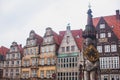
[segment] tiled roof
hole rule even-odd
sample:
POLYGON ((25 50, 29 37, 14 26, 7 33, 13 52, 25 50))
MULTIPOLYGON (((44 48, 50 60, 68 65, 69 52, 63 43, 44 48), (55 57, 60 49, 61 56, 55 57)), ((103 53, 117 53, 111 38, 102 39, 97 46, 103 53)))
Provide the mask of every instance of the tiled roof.
POLYGON ((9 50, 9 49, 3 46, 1 46, 0 49, 0 54, 5 56, 6 54, 9 50))
POLYGON ((100 19, 103 18, 111 28, 114 28, 112 29, 113 31, 120 40, 120 19, 116 19, 116 15, 112 15, 110 16, 99 17, 93 18, 93 23, 95 27, 96 27, 100 19))
POLYGON ((18 49, 19 49, 21 54, 23 54, 23 48, 21 44, 19 46, 18 44, 18 49))
POLYGON ((52 31, 53 32, 53 36, 56 44, 59 45, 60 45, 60 38, 58 34, 56 32, 52 31))
MULTIPOLYGON (((82 40, 83 42, 82 33, 82 29, 78 30, 71 30, 71 32, 74 38, 79 49, 82 50, 82 40)), ((61 42, 64 36, 66 31, 61 31, 59 32, 60 38, 61 42)))
POLYGON ((35 33, 35 37, 37 40, 37 44, 41 44, 43 40, 43 38, 42 37, 35 33))

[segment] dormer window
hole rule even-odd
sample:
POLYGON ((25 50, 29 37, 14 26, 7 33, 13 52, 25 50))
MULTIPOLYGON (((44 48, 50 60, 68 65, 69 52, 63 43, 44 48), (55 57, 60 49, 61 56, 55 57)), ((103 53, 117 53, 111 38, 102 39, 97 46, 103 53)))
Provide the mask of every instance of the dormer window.
POLYGON ((100 24, 100 29, 104 29, 105 28, 105 24, 100 24))

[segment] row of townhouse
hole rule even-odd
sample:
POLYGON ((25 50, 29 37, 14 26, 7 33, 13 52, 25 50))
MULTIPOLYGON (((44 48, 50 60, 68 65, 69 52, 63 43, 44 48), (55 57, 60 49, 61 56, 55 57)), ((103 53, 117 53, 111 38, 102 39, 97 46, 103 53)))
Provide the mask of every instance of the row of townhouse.
MULTIPOLYGON (((79 66, 82 65, 84 66, 83 51, 82 47, 84 43, 84 39, 82 37, 82 29, 76 30, 71 30, 71 28, 69 24, 68 24, 65 31, 60 31, 59 34, 58 34, 51 29, 53 28, 47 27, 44 36, 42 37, 35 33, 35 31, 30 31, 29 36, 26 40, 26 45, 23 47, 15 42, 13 42, 6 54, 5 56, 4 63, 2 61, 3 67, 2 65, 0 69, 3 71, 3 79, 10 80, 10 79, 15 80, 19 79, 26 80, 79 80, 80 78, 80 74, 79 76, 80 71, 79 66)), ((96 36, 97 40, 97 49, 100 55, 100 72, 101 80, 120 80, 120 15, 119 10, 116 10, 116 15, 105 16, 101 17, 97 17, 92 19, 97 32, 96 36)))

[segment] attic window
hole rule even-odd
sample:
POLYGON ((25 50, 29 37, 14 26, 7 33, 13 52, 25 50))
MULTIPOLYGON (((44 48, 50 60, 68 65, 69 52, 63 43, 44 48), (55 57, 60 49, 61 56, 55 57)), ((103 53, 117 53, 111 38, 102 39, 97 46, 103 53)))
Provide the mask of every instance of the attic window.
POLYGON ((70 41, 70 36, 67 36, 66 39, 67 45, 70 41))
POLYGON ((80 38, 79 34, 78 36, 77 34, 76 38, 80 38))
POLYGON ((108 32, 108 37, 111 37, 111 32, 108 32))
POLYGON ((104 29, 105 28, 105 24, 100 24, 100 29, 104 29))

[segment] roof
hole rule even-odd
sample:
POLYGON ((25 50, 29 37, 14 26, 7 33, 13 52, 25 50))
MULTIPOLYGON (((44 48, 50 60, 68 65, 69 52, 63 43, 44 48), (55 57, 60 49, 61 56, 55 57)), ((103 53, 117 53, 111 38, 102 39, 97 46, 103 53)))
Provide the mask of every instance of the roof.
POLYGON ((116 15, 113 15, 109 16, 99 17, 93 18, 93 23, 95 27, 96 27, 99 22, 100 19, 103 18, 111 28, 114 28, 112 29, 113 31, 116 35, 118 38, 119 40, 120 38, 120 19, 118 19, 117 20, 116 15))
MULTIPOLYGON (((82 50, 82 40, 83 42, 82 33, 82 29, 78 30, 71 30, 72 36, 73 34, 74 40, 75 40, 77 45, 80 50, 82 50)), ((60 38, 61 42, 64 36, 66 31, 61 31, 59 32, 60 38)))
POLYGON ((6 54, 9 50, 7 47, 1 46, 0 49, 0 54, 5 56, 6 54))
POLYGON ((42 37, 35 33, 35 37, 37 40, 37 44, 41 44, 43 40, 43 38, 42 37))
POLYGON ((22 44, 17 44, 17 42, 12 42, 12 46, 11 44, 10 48, 13 47, 17 47, 20 53, 22 54, 23 53, 23 49, 22 44))
POLYGON ((58 34, 56 32, 52 31, 53 32, 53 36, 56 44, 60 45, 60 38, 58 34))
POLYGON ((23 48, 21 44, 19 46, 18 44, 18 49, 19 49, 21 54, 23 54, 23 48))
POLYGON ((29 34, 29 38, 28 36, 27 40, 35 39, 33 38, 37 39, 37 43, 35 44, 41 44, 43 40, 43 39, 40 35, 36 34, 34 30, 31 30, 29 34), (31 33, 35 34, 31 36, 33 37, 31 39, 30 35, 31 33))

